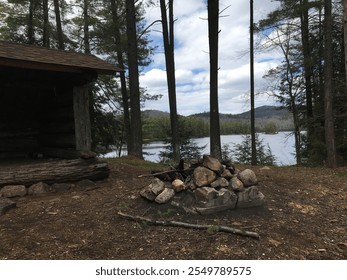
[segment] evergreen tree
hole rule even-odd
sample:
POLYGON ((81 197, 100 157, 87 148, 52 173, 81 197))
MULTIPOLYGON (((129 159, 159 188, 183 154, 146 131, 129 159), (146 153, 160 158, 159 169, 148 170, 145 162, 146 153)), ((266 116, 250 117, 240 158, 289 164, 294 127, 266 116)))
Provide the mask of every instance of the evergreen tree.
MULTIPOLYGON (((306 129, 307 135, 303 156, 307 157, 309 163, 322 164, 326 161, 327 149, 332 136, 336 144, 336 149, 341 158, 347 159, 346 128, 346 111, 347 105, 345 75, 343 38, 342 17, 343 16, 341 1, 333 2, 332 9, 332 27, 329 33, 322 28, 325 17, 322 11, 326 10, 322 1, 290 0, 281 0, 281 5, 257 26, 262 30, 277 30, 280 26, 283 31, 286 27, 291 30, 291 39, 294 44, 289 44, 289 51, 295 51, 295 55, 287 56, 286 64, 289 68, 283 67, 276 72, 284 77, 288 71, 294 69, 294 86, 299 80, 301 85, 296 87, 301 92, 296 97, 297 107, 297 116, 300 121, 300 125, 306 129), (333 54, 332 73, 335 86, 328 86, 329 81, 324 75, 323 68, 326 64, 326 58, 323 54, 329 47, 325 38, 332 35, 331 46, 333 54), (329 132, 330 137, 325 137, 325 131, 329 128, 326 123, 328 116, 324 106, 325 87, 332 92, 332 115, 330 123, 334 122, 335 137, 329 132)), ((293 99, 287 93, 279 91, 284 97, 282 101, 293 99)), ((288 103, 282 102, 284 106, 290 108, 288 103)))
MULTIPOLYGON (((252 163, 251 142, 251 136, 249 135, 245 135, 242 142, 243 143, 235 145, 235 150, 233 156, 234 154, 235 161, 241 164, 251 165, 252 163)), ((265 146, 262 139, 259 139, 259 135, 257 133, 255 138, 257 155, 256 154, 257 161, 257 165, 275 165, 276 159, 273 155, 269 146, 265 146)))
MULTIPOLYGON (((185 160, 194 159, 200 158, 203 150, 207 147, 203 146, 198 146, 191 137, 192 133, 192 127, 187 121, 188 119, 180 116, 178 119, 178 123, 180 128, 179 138, 175 139, 178 141, 180 157, 185 160)), ((175 161, 174 158, 172 146, 170 137, 163 141, 168 144, 165 150, 160 152, 160 157, 162 162, 175 161)), ((162 131, 166 131, 166 135, 171 135, 171 128, 167 123, 166 127, 162 127, 162 131)))

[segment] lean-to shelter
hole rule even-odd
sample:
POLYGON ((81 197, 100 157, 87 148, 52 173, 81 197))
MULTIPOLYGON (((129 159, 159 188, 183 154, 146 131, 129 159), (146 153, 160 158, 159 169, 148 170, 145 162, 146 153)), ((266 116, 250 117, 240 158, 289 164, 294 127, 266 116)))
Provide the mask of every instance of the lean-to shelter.
POLYGON ((81 151, 91 151, 91 126, 89 110, 90 103, 89 89, 91 84, 96 81, 98 75, 114 75, 122 70, 98 57, 69 51, 65 51, 4 41, 0 41, 0 159, 19 158, 26 158, 38 155, 45 157, 72 158, 78 157, 81 151))

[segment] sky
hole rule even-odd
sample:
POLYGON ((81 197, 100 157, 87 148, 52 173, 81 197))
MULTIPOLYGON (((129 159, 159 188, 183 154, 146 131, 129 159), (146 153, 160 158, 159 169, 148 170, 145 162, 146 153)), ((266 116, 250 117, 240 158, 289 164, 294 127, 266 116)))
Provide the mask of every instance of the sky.
MULTIPOLYGON (((186 115, 209 111, 209 61, 208 30, 206 0, 174 0, 175 32, 175 58, 176 80, 177 109, 179 114, 186 115)), ((220 11, 224 10, 221 15, 219 22, 220 31, 219 38, 219 113, 237 114, 250 109, 249 95, 250 91, 250 59, 249 50, 250 46, 249 25, 249 0, 220 0, 220 11)), ((152 40, 152 45, 157 46, 151 65, 145 68, 140 77, 140 85, 146 89, 148 94, 163 94, 162 98, 157 101, 146 101, 143 110, 154 109, 169 112, 169 103, 168 99, 164 52, 162 42, 161 24, 157 24, 150 29, 149 39, 152 40)), ((262 77, 266 72, 277 64, 280 58, 280 54, 273 53, 256 53, 254 58, 255 80, 255 91, 257 95, 255 101, 255 107, 266 105, 275 105, 275 101, 266 93, 260 94, 265 88, 266 82, 262 77)), ((277 2, 270 0, 254 1, 254 23, 263 18, 271 11, 276 8, 277 2)), ((146 18, 148 24, 160 18, 160 7, 151 7, 147 9, 146 18)))

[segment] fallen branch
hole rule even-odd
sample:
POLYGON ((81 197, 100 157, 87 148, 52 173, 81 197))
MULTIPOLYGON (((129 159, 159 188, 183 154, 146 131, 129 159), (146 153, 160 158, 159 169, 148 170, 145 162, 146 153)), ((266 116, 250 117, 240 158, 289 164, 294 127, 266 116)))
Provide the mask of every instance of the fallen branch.
POLYGON ((126 218, 137 221, 143 221, 154 225, 167 226, 174 226, 188 228, 202 229, 206 229, 213 228, 217 233, 218 231, 223 232, 230 233, 245 236, 251 237, 257 239, 261 238, 260 237, 258 233, 254 232, 237 229, 226 226, 206 225, 192 224, 183 222, 175 221, 163 221, 153 220, 145 217, 126 214, 120 211, 118 214, 119 215, 126 218))
POLYGON ((178 169, 164 171, 148 174, 144 174, 138 175, 138 178, 146 177, 150 177, 155 176, 167 174, 178 172, 184 172, 194 170, 191 168, 187 168, 189 169, 185 169, 181 170, 180 169, 176 170, 178 169))

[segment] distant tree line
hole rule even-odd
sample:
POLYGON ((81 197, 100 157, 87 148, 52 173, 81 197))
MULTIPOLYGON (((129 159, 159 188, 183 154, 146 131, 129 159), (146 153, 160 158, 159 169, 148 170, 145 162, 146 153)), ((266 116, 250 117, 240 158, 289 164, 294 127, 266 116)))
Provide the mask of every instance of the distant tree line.
MULTIPOLYGON (((169 116, 160 116, 156 117, 143 117, 143 136, 145 141, 163 140, 171 138, 170 120, 169 116)), ((210 124, 208 119, 191 116, 179 116, 179 124, 180 134, 186 138, 194 138, 209 137, 210 133, 210 124)), ((256 126, 256 132, 261 132, 270 134, 274 134, 280 131, 287 131, 292 130, 293 127, 291 119, 265 118, 257 121, 256 126)), ((220 126, 221 135, 243 135, 250 134, 250 120, 236 120, 230 121, 221 119, 220 126)))

